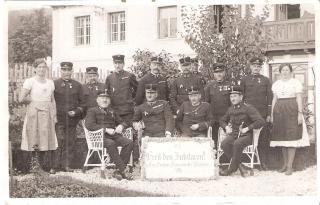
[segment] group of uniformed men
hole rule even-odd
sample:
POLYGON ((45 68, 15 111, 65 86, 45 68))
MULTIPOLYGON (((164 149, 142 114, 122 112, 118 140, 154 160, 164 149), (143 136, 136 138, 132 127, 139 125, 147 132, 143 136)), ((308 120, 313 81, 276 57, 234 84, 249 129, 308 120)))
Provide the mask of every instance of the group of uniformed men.
MULTIPOLYGON (((118 179, 133 179, 127 166, 131 153, 133 153, 133 162, 136 167, 139 162, 139 140, 136 133, 133 137, 133 141, 122 136, 121 133, 128 127, 132 127, 138 131, 143 131, 143 136, 156 137, 172 137, 175 129, 182 137, 205 137, 210 126, 213 128, 213 140, 217 145, 218 130, 221 126, 229 135, 220 145, 231 162, 229 168, 221 171, 219 175, 230 175, 239 168, 243 177, 245 170, 240 162, 240 156, 244 147, 252 143, 252 129, 259 128, 265 125, 270 119, 270 112, 272 96, 270 83, 268 79, 260 74, 261 66, 263 62, 259 57, 251 59, 251 74, 242 79, 240 86, 232 86, 230 82, 225 79, 225 65, 218 63, 212 65, 215 79, 207 83, 198 71, 198 60, 185 57, 179 60, 182 72, 179 77, 174 80, 172 84, 168 85, 166 77, 160 75, 160 70, 162 66, 162 57, 151 57, 150 72, 137 81, 135 75, 124 70, 124 55, 113 55, 114 72, 107 76, 105 83, 98 83, 98 67, 86 67, 87 83, 83 85, 71 78, 73 67, 72 62, 61 62, 61 78, 55 81, 55 97, 57 109, 57 133, 59 145, 56 158, 55 169, 62 168, 66 171, 73 171, 70 167, 75 147, 76 127, 80 119, 85 118, 85 126, 92 131, 105 128, 104 145, 107 149, 112 161, 116 164, 117 171, 113 175, 118 179), (117 146, 122 146, 121 153, 118 152, 117 146)), ((265 150, 268 145, 262 146, 265 150)))

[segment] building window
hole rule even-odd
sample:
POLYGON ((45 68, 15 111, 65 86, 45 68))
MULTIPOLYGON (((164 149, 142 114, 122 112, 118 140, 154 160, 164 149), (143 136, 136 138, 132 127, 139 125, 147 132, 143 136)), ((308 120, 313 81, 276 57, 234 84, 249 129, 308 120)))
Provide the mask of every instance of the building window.
POLYGON ((125 12, 118 12, 114 13, 110 13, 109 15, 110 23, 110 42, 114 42, 125 41, 126 28, 125 27, 125 12))
POLYGON ((88 45, 90 44, 91 32, 91 27, 90 16, 82 16, 78 17, 75 17, 75 43, 77 46, 80 45, 88 45))
POLYGON ((222 15, 223 9, 224 9, 222 5, 214 5, 213 9, 214 11, 214 19, 216 27, 216 29, 217 27, 220 34, 222 31, 222 15))
POLYGON ((279 4, 281 5, 276 5, 275 10, 276 21, 277 20, 284 20, 300 18, 300 5, 298 4, 279 4))
POLYGON ((175 6, 172 6, 168 7, 160 7, 158 10, 158 36, 160 39, 165 38, 176 38, 177 36, 177 7, 175 6))

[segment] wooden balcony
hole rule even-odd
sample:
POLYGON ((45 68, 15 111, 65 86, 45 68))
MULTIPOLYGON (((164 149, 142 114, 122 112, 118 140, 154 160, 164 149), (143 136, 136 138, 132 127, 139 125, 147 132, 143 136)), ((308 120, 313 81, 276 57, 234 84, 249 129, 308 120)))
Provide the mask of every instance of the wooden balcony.
POLYGON ((270 32, 271 36, 272 36, 272 40, 268 46, 268 51, 292 50, 302 49, 306 50, 315 48, 315 18, 302 18, 300 19, 294 19, 283 21, 275 21, 265 22, 264 25, 266 31, 270 32))

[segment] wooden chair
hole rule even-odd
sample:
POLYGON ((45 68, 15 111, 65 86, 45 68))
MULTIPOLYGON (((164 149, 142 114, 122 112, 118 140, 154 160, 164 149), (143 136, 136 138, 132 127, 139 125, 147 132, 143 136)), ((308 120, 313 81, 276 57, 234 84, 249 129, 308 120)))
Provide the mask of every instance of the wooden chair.
MULTIPOLYGON (((254 165, 259 165, 261 170, 261 164, 259 155, 257 147, 258 146, 259 136, 262 129, 263 128, 258 128, 260 129, 253 129, 253 137, 252 144, 244 148, 243 152, 242 153, 249 157, 250 162, 242 163, 245 165, 251 168, 252 170, 254 167, 254 165)), ((220 127, 218 133, 218 137, 217 156, 217 160, 220 166, 221 165, 228 165, 231 163, 220 163, 220 158, 223 154, 224 153, 221 147, 221 143, 225 138, 227 135, 223 129, 223 128, 220 127)))
MULTIPOLYGON (((83 172, 87 171, 86 170, 86 167, 92 166, 101 167, 101 177, 105 179, 104 173, 105 167, 108 165, 115 165, 112 163, 110 163, 110 157, 107 151, 107 149, 103 145, 104 129, 100 129, 96 131, 89 131, 85 126, 85 120, 82 120, 82 124, 85 134, 88 150, 87 154, 86 159, 83 166, 83 172), (98 163, 88 163, 89 159, 93 156, 93 153, 97 153, 99 157, 100 162, 98 163)), ((122 135, 127 138, 132 140, 133 138, 133 132, 131 127, 125 130, 122 135)), ((130 163, 132 166, 132 153, 130 159, 130 163)), ((118 149, 120 153, 122 147, 120 145, 118 149)))

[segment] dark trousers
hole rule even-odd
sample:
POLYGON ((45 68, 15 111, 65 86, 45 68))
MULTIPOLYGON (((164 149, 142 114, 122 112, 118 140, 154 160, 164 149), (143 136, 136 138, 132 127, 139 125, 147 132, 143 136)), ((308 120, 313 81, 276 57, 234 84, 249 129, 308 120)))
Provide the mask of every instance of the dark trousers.
MULTIPOLYGON (((133 134, 133 162, 138 162, 139 160, 140 155, 140 151, 139 151, 140 149, 138 139, 137 132, 134 131, 133 134)), ((128 126, 132 127, 132 123, 133 113, 128 113, 130 114, 120 115, 120 116, 128 125, 128 126)))
POLYGON ((219 122, 214 122, 212 125, 212 140, 214 141, 215 149, 217 149, 218 138, 218 134, 219 128, 220 127, 219 122))
POLYGON ((108 137, 107 133, 104 139, 104 147, 106 147, 111 159, 115 164, 117 169, 122 173, 125 169, 127 164, 128 164, 133 147, 133 143, 131 139, 126 138, 121 135, 117 134, 111 138, 108 138, 108 137), (119 156, 118 147, 117 149, 118 145, 122 147, 121 151, 119 156))
POLYGON ((232 135, 229 135, 222 141, 221 146, 222 150, 223 150, 225 155, 231 160, 229 168, 229 172, 231 173, 236 171, 241 161, 241 157, 243 149, 247 146, 251 144, 252 144, 252 133, 247 133, 238 138, 236 138, 232 135))
POLYGON ((57 123, 55 127, 56 129, 56 133, 58 141, 58 146, 57 150, 54 151, 54 154, 52 158, 53 162, 53 167, 57 169, 61 168, 70 167, 72 160, 73 162, 73 157, 75 149, 76 135, 76 125, 72 125, 68 126, 64 124, 61 124, 57 123))

